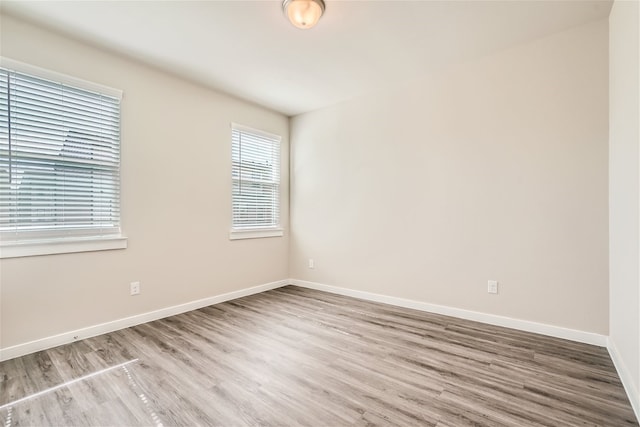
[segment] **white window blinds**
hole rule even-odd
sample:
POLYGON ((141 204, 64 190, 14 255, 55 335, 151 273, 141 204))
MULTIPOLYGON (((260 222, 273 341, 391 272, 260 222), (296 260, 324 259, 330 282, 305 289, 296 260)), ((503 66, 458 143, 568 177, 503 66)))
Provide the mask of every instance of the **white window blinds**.
POLYGON ((232 177, 233 181, 232 198, 232 206, 233 214, 232 229, 239 230, 277 228, 280 224, 280 147, 281 137, 235 124, 232 124, 232 177))
POLYGON ((0 67, 0 238, 11 241, 78 236, 82 237, 120 234, 120 98, 72 86, 0 67))

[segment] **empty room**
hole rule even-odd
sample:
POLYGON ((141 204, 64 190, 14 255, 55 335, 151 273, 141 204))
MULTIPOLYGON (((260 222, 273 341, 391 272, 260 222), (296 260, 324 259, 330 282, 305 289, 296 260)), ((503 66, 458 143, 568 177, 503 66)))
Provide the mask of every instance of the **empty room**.
POLYGON ((411 1, 273 0, 249 1, 5 1, 0 2, 0 421, 3 427, 34 426, 639 426, 640 412, 640 4, 638 0, 411 1))

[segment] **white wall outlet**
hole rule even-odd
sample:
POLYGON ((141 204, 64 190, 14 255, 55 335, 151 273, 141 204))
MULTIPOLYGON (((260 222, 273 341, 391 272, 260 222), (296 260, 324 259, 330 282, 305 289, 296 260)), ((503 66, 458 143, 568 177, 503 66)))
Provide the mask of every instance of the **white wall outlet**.
POLYGON ((130 285, 130 295, 136 295, 140 294, 140 282, 131 282, 130 285))
POLYGON ((498 294, 498 281, 493 280, 489 280, 488 283, 488 290, 487 288, 488 293, 497 294, 498 294))
POLYGON ((308 268, 313 269, 315 268, 315 264, 313 259, 309 258, 311 259, 308 259, 308 268))

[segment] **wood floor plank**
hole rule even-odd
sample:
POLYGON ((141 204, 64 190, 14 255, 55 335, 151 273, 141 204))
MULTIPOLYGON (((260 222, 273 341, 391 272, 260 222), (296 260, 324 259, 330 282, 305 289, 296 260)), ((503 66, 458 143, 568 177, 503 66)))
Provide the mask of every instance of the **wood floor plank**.
POLYGON ((445 427, 478 426, 594 426, 609 427, 639 426, 607 351, 599 347, 292 286, 286 287, 223 303, 0 363, 0 419, 6 427, 26 425, 235 426, 424 426, 445 427))

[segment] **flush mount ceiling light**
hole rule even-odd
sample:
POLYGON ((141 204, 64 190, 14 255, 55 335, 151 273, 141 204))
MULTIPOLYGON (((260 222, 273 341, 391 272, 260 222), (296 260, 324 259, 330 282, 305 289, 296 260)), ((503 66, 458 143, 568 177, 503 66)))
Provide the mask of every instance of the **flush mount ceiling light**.
POLYGON ((305 29, 309 29, 316 25, 320 18, 323 14, 325 9, 325 4, 323 0, 283 0, 283 10, 292 24, 298 28, 305 29))

